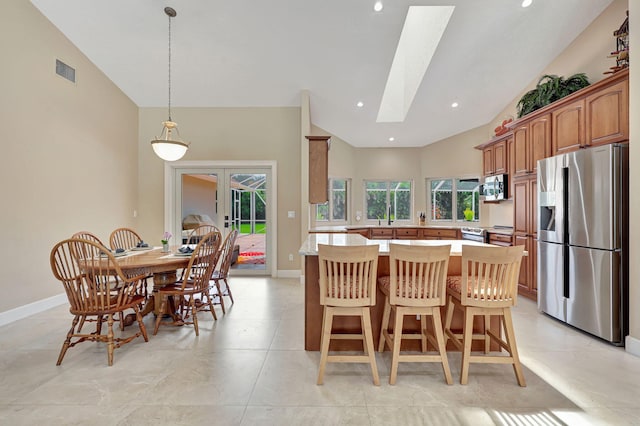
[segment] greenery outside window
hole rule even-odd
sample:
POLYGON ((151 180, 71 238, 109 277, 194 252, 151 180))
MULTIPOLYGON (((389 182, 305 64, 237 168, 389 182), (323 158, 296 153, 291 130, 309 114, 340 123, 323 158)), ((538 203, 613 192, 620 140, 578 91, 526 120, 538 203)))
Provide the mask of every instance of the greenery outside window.
POLYGON ((389 214, 392 221, 410 221, 412 209, 412 181, 365 181, 365 207, 367 220, 389 220, 389 214))
POLYGON ((316 205, 316 222, 347 222, 348 214, 348 200, 349 180, 342 178, 330 178, 328 186, 329 190, 329 201, 326 203, 316 205))
POLYGON ((472 221, 479 221, 480 185, 480 178, 439 178, 427 179, 427 199, 429 200, 430 216, 430 221, 470 221, 466 218, 467 214, 472 221), (471 213, 464 214, 468 209, 471 213))

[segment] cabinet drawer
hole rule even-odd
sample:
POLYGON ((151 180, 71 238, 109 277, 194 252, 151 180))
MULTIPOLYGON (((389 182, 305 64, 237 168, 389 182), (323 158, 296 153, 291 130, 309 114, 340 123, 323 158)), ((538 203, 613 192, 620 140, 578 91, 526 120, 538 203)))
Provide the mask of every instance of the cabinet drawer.
POLYGON ((458 239, 458 229, 432 229, 426 228, 428 229, 423 229, 423 236, 432 238, 433 237, 444 239, 458 239))
POLYGON ((420 231, 416 228, 399 228, 397 229, 396 230, 396 238, 399 239, 417 239, 418 237, 418 231, 420 231))
POLYGON ((391 239, 393 238, 394 230, 393 228, 372 228, 370 234, 372 239, 391 239))
POLYGON ((498 234, 490 233, 489 236, 489 243, 492 244, 503 246, 511 246, 512 244, 512 238, 510 235, 498 234))

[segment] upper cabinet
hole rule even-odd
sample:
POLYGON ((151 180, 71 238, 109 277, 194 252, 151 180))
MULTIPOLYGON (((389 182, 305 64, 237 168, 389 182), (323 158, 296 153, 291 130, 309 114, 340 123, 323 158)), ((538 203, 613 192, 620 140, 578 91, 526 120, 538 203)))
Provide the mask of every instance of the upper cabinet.
POLYGON ((490 145, 483 149, 483 176, 489 176, 497 174, 503 174, 507 172, 507 157, 506 140, 501 140, 490 145))
POLYGON ((309 142, 309 204, 321 204, 328 201, 328 155, 330 136, 306 136, 309 142))
POLYGON ((628 78, 624 80, 606 87, 599 91, 586 97, 586 136, 587 144, 592 146, 625 141, 629 139, 629 88, 628 78))
POLYGON ((552 145, 552 150, 554 155, 578 149, 585 146, 586 137, 585 124, 585 99, 580 99, 575 101, 557 109, 552 112, 552 126, 553 130, 552 145))
POLYGON ((513 173, 514 177, 526 176, 537 173, 537 161, 550 156, 551 150, 551 114, 545 114, 532 120, 519 123, 513 130, 514 144, 514 169, 513 173))
POLYGON ((552 144, 552 154, 555 155, 593 146, 625 141, 629 140, 629 120, 628 79, 624 79, 620 81, 608 79, 600 83, 594 92, 593 86, 583 90, 590 93, 552 110, 552 127, 553 131, 552 144))
POLYGON ((484 144, 474 147, 483 151, 483 176, 490 176, 498 174, 504 174, 509 172, 509 158, 508 147, 509 141, 512 137, 511 132, 500 136, 484 144))

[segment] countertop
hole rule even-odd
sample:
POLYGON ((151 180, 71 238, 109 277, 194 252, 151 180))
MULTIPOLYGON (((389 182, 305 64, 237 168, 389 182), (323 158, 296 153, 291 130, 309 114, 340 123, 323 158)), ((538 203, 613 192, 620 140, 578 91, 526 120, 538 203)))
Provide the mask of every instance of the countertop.
POLYGON ((397 224, 393 223, 390 225, 383 223, 380 225, 375 224, 357 225, 347 225, 325 226, 319 226, 309 229, 308 232, 323 233, 335 233, 346 232, 352 229, 382 228, 417 228, 440 229, 459 229, 465 227, 482 227, 472 222, 473 223, 442 225, 429 225, 407 224, 397 224))
POLYGON ((358 234, 322 233, 309 234, 299 250, 299 255, 317 255, 317 248, 318 244, 324 244, 342 246, 371 245, 379 245, 379 253, 384 255, 389 253, 389 243, 408 245, 428 246, 451 245, 451 256, 462 256, 462 245, 486 246, 490 247, 493 245, 467 240, 370 240, 358 234))

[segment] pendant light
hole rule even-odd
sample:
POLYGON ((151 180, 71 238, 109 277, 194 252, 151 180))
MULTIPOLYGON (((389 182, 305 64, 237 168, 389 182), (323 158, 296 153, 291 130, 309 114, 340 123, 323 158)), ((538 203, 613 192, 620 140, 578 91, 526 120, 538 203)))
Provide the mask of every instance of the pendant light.
POLYGON ((152 146, 154 151, 157 156, 166 161, 176 161, 183 157, 189 147, 189 143, 185 142, 180 138, 177 126, 177 123, 173 122, 171 116, 171 19, 177 15, 176 10, 170 7, 165 7, 163 12, 168 16, 169 22, 168 74, 168 121, 164 121, 161 136, 151 141, 152 146))

